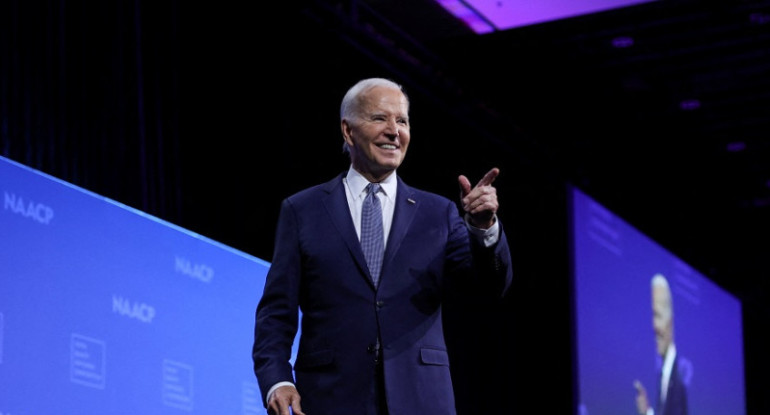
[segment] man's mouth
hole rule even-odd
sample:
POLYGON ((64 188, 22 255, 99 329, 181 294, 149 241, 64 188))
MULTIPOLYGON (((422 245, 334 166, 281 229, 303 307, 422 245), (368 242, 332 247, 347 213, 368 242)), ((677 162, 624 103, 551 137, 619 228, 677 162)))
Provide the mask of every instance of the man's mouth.
POLYGON ((390 150, 394 150, 398 148, 396 145, 390 144, 378 144, 378 147, 383 149, 390 150))

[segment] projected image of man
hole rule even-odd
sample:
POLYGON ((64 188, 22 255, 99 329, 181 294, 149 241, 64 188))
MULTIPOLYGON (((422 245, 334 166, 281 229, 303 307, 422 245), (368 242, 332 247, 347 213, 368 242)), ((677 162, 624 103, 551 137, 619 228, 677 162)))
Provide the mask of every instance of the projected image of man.
POLYGON ((637 392, 636 399, 637 410, 640 415, 688 415, 687 390, 679 364, 679 359, 674 339, 674 317, 672 296, 668 281, 662 274, 656 274, 651 280, 652 296, 653 326, 657 351, 663 362, 658 375, 658 398, 654 409, 650 404, 646 389, 638 379, 633 382, 637 392))

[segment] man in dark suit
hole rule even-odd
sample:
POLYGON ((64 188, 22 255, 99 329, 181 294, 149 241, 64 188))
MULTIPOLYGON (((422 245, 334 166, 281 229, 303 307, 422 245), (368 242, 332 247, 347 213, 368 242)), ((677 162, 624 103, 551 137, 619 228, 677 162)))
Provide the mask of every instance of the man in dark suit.
POLYGON ((458 213, 458 205, 445 197, 410 187, 396 174, 410 143, 409 101, 401 86, 385 78, 364 79, 349 89, 341 103, 341 130, 351 162, 350 168, 328 182, 298 192, 282 202, 276 234, 274 255, 261 300, 257 306, 253 352, 254 370, 269 414, 322 415, 454 415, 456 411, 442 319, 442 302, 449 289, 468 289, 489 294, 491 299, 501 299, 512 282, 511 257, 505 234, 497 217, 498 202, 495 188, 491 185, 500 171, 494 167, 473 188, 466 176, 458 176, 463 216, 458 213), (290 362, 293 341, 298 329, 299 310, 302 316, 298 354, 293 369, 290 362), (373 227, 384 231, 374 242, 361 242, 373 227), (379 258, 366 261, 371 247, 379 247, 379 258), (372 192, 376 199, 368 199, 370 182, 380 186, 372 192), (369 216, 368 205, 378 205, 379 212, 369 216), (374 226, 365 221, 368 217, 377 218, 374 226))
POLYGON ((658 374, 658 393, 657 404, 654 410, 650 404, 646 390, 639 380, 635 381, 634 385, 637 391, 636 404, 640 415, 688 415, 687 388, 683 378, 681 359, 677 354, 676 346, 674 340, 674 322, 672 294, 667 279, 661 274, 656 274, 652 279, 652 297, 653 327, 655 334, 657 352, 661 359, 662 365, 658 374))

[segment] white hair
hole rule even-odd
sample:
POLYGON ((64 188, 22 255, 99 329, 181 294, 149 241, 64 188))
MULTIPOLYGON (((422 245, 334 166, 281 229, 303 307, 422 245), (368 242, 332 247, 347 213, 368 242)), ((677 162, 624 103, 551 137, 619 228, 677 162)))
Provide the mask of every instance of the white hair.
MULTIPOLYGON (((395 82, 385 78, 375 78, 362 79, 348 89, 342 100, 340 110, 340 120, 349 119, 353 118, 357 113, 360 106, 360 100, 364 93, 375 87, 384 87, 396 89, 400 91, 406 96, 401 85, 395 82)), ((409 102, 407 96, 407 104, 409 102)))
POLYGON ((653 290, 656 288, 660 288, 664 290, 666 296, 665 298, 666 304, 668 307, 669 311, 673 316, 673 303, 671 290, 668 281, 664 275, 660 273, 656 273, 653 277, 651 281, 651 286, 653 290))

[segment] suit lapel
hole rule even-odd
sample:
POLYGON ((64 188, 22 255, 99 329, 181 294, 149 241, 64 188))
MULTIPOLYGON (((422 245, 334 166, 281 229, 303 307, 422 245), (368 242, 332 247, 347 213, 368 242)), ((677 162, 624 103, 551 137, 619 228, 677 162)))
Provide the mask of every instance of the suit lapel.
POLYGON ((381 274, 381 279, 387 279, 387 273, 388 263, 392 261, 402 242, 413 220, 419 206, 419 201, 415 196, 414 190, 408 186, 398 177, 398 186, 396 202, 389 236, 383 261, 383 266, 381 274))
POLYGON ((322 202, 333 224, 342 238, 364 277, 365 277, 372 287, 374 287, 372 281, 364 255, 359 242, 351 216, 345 192, 345 188, 342 182, 343 173, 332 180, 324 184, 323 188, 326 193, 322 202))

